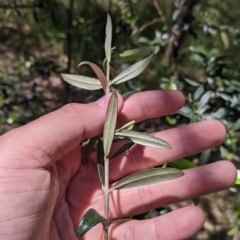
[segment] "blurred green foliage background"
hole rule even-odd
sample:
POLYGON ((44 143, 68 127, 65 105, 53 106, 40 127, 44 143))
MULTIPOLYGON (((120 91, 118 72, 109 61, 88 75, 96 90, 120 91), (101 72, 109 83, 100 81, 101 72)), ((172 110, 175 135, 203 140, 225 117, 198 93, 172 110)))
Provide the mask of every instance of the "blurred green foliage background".
MULTIPOLYGON (((101 66, 104 58, 104 47, 106 16, 106 11, 110 12, 112 17, 114 30, 113 43, 115 47, 113 64, 116 69, 121 69, 131 64, 131 59, 120 58, 119 54, 125 50, 149 46, 158 46, 160 50, 145 72, 127 84, 128 90, 141 91, 156 89, 169 89, 182 91, 186 98, 186 105, 178 112, 170 116, 141 123, 138 128, 145 131, 155 131, 207 119, 218 119, 226 125, 227 135, 225 142, 220 146, 186 158, 197 165, 203 165, 221 159, 227 159, 240 168, 240 54, 240 0, 111 0, 7 0, 0 0, 0 134, 26 123, 69 102, 88 102, 93 101, 103 95, 102 91, 89 91, 73 88, 64 83, 60 78, 60 73, 66 72, 91 76, 93 74, 88 67, 77 68, 78 63, 84 60, 91 61, 101 66)), ((205 209, 207 220, 202 231, 191 239, 240 239, 239 226, 240 210, 239 187, 235 186, 230 190, 204 197, 200 199, 200 205, 205 209)), ((177 205, 166 207, 148 214, 147 217, 174 209, 177 205)))

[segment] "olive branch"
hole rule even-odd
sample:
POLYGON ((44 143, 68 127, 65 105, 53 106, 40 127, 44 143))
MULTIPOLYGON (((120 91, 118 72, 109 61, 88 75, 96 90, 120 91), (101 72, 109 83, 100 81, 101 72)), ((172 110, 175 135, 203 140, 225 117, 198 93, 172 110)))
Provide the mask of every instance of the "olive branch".
MULTIPOLYGON (((118 219, 109 220, 109 195, 113 191, 152 184, 177 178, 185 175, 181 170, 173 168, 154 168, 134 173, 120 180, 110 187, 109 182, 109 167, 111 162, 118 156, 131 148, 135 144, 165 149, 171 149, 171 146, 165 141, 145 133, 133 131, 135 121, 131 121, 120 128, 116 130, 116 125, 118 113, 118 100, 117 93, 113 90, 113 86, 116 88, 123 88, 123 83, 136 77, 144 71, 151 61, 153 57, 158 51, 158 47, 149 46, 125 51, 119 57, 129 61, 141 58, 144 58, 123 70, 118 75, 112 74, 116 71, 111 67, 112 45, 112 23, 110 15, 108 13, 106 28, 105 51, 106 58, 103 63, 104 72, 99 66, 93 63, 85 61, 80 63, 79 66, 88 64, 98 78, 91 78, 86 76, 67 74, 61 74, 63 79, 70 84, 77 87, 89 90, 94 90, 103 89, 106 95, 112 91, 107 109, 105 122, 102 136, 98 136, 87 140, 82 146, 82 164, 86 164, 88 155, 95 143, 97 143, 97 168, 99 177, 104 195, 104 216, 102 216, 95 210, 91 208, 84 214, 77 227, 76 234, 79 237, 83 236, 85 233, 96 225, 102 222, 104 234, 104 240, 108 240, 108 230, 110 225, 114 223, 118 223, 130 220, 130 218, 118 219), (110 155, 112 144, 116 141, 123 141, 123 144, 114 154, 110 155)), ((126 97, 133 92, 126 92, 125 95, 126 97)))

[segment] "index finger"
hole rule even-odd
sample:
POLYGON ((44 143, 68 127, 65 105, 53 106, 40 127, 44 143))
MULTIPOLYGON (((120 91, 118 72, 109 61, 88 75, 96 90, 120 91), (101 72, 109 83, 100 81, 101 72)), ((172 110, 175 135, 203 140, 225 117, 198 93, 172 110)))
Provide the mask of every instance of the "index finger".
MULTIPOLYGON (((20 168, 50 168, 55 162, 73 149, 85 139, 99 135, 102 131, 106 113, 106 111, 110 95, 107 95, 96 102, 88 104, 78 104, 74 103, 68 104, 59 109, 40 118, 26 125, 13 130, 0 137, 0 155, 5 156, 0 159, 0 166, 20 168)), ((118 96, 119 102, 118 107, 120 112, 123 105, 123 99, 118 96)))
POLYGON ((149 91, 137 93, 129 97, 125 100, 123 108, 119 117, 119 124, 122 125, 129 121, 134 120, 138 122, 142 121, 146 119, 150 119, 160 117, 166 115, 172 114, 178 110, 183 106, 185 101, 184 97, 182 93, 178 91, 162 90, 155 90, 153 91, 149 91))
MULTIPOLYGON (((48 168, 59 159, 74 148, 85 139, 101 134, 103 127, 109 95, 93 103, 89 104, 69 104, 36 120, 31 123, 7 133, 0 137, 0 153, 2 157, 0 161, 0 165, 6 167, 12 167, 21 168, 25 167, 36 168, 48 168)), ((123 100, 119 95, 119 111, 123 110, 119 118, 120 123, 132 120, 140 121, 146 118, 150 118, 154 117, 175 111, 180 108, 184 100, 181 93, 172 91, 150 91, 137 94, 130 97, 126 100, 123 108, 123 100), (146 111, 143 109, 151 109, 151 111, 146 111)))

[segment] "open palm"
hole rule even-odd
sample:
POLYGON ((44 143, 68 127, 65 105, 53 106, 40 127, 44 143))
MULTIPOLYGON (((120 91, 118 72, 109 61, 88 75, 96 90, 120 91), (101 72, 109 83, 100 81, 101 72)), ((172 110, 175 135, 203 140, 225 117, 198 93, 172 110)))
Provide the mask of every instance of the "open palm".
MULTIPOLYGON (((103 214, 103 196, 96 168, 96 156, 94 151, 90 156, 86 165, 80 165, 80 144, 83 140, 97 135, 102 132, 109 95, 94 103, 86 105, 78 104, 70 104, 23 127, 14 130, 0 137, 0 207, 1 211, 0 220, 0 239, 40 240, 76 240, 75 229, 80 219, 89 207, 94 208, 99 212, 103 214)), ((184 176, 174 180, 142 187, 113 191, 110 198, 110 218, 119 218, 141 213, 160 206, 224 189, 232 185, 236 176, 236 171, 232 164, 224 160, 213 164, 195 169, 186 170, 184 176)), ((170 143, 172 150, 163 150, 138 146, 132 147, 130 151, 117 157, 110 165, 110 181, 114 182, 134 172, 172 161, 205 150, 221 143, 225 136, 225 130, 221 123, 214 121, 206 121, 159 132, 155 134, 170 143)), ((163 216, 148 220, 137 221, 133 220, 128 222, 112 226, 110 230, 110 239, 139 239, 159 239, 170 240, 185 239, 193 235, 202 227, 204 220, 204 215, 200 208, 190 206, 172 212, 163 216)), ((174 112, 184 104, 184 99, 181 93, 173 91, 153 91, 136 94, 124 101, 119 96, 119 115, 118 124, 121 125, 131 120, 141 121, 147 119, 157 117, 174 112)), ((102 239, 102 229, 100 225, 89 231, 82 239, 102 239)))

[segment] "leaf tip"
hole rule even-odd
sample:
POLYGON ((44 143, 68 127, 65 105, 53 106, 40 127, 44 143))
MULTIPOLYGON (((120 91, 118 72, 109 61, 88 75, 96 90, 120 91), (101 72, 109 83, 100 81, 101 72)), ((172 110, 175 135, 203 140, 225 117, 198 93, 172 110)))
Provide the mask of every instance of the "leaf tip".
POLYGON ((114 96, 115 97, 118 99, 118 95, 116 91, 114 90, 112 93, 114 96))
POLYGON ((77 227, 76 228, 75 233, 77 237, 81 237, 92 228, 101 222, 104 227, 107 223, 107 219, 100 215, 95 209, 91 208, 84 214, 84 215, 80 221, 77 227))
POLYGON ((78 65, 78 67, 84 64, 84 62, 80 62, 78 65))
POLYGON ((172 147, 168 142, 167 144, 167 149, 170 150, 172 149, 172 147))

